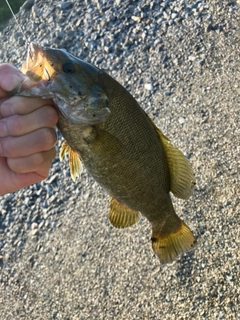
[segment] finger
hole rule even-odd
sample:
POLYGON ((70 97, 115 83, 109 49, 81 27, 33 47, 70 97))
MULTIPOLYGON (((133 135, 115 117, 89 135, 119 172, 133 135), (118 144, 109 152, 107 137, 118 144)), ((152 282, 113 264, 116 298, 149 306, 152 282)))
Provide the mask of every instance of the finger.
MULTIPOLYGON (((32 172, 24 173, 17 173, 13 171, 9 170, 9 171, 6 177, 6 175, 5 174, 5 179, 3 179, 4 183, 0 186, 0 195, 2 195, 13 192, 28 186, 35 183, 39 182, 47 178, 48 176, 49 171, 32 172)), ((6 164, 6 165, 8 169, 8 164, 6 164)))
POLYGON ((8 99, 4 100, 0 106, 0 115, 3 117, 8 117, 14 115, 24 115, 29 113, 45 105, 53 105, 53 104, 52 100, 48 99, 35 98, 25 97, 15 96, 8 99))
MULTIPOLYGON (((1 105, 7 98, 0 98, 0 118, 1 120, 3 118, 1 114, 1 105)), ((1 97, 1 87, 0 89, 0 97, 1 97)))
MULTIPOLYGON (((0 98, 3 98, 9 96, 8 92, 7 92, 0 87, 0 98)), ((1 75, 0 74, 0 76, 1 76, 1 75)))
POLYGON ((41 128, 46 127, 51 128, 55 126, 58 120, 57 111, 51 106, 45 106, 40 108, 33 112, 26 115, 14 115, 10 117, 4 118, 0 120, 0 138, 11 136, 22 136, 29 133, 37 130, 41 128))
POLYGON ((6 93, 14 89, 26 76, 20 71, 16 68, 10 65, 11 64, 3 63, 5 64, 0 64, 0 86, 2 90, 1 90, 0 94, 5 94, 6 96, 6 93))
POLYGON ((55 145, 57 137, 54 129, 46 128, 42 128, 23 136, 17 137, 6 137, 0 139, 0 156, 12 158, 17 158, 24 157, 40 152, 49 150, 55 145))
POLYGON ((17 158, 7 158, 7 162, 10 169, 15 172, 18 173, 24 173, 35 172, 42 176, 48 176, 48 173, 52 162, 56 155, 56 151, 55 147, 45 152, 43 152, 34 154, 27 157, 17 158))

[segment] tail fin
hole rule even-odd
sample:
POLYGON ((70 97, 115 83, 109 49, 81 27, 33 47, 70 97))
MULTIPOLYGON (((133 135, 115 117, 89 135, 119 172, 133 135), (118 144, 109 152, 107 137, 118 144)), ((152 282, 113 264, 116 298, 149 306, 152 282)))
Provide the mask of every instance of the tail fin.
POLYGON ((161 263, 164 264, 173 262, 177 257, 177 256, 194 248, 197 242, 192 232, 182 220, 179 227, 171 233, 167 234, 161 235, 153 231, 152 238, 152 246, 153 250, 158 257, 161 263))

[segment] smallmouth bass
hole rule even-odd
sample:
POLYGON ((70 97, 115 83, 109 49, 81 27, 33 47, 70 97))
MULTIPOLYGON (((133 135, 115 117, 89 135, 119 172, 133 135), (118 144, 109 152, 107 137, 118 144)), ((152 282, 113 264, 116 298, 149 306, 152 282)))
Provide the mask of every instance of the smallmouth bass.
POLYGON ((162 264, 170 263, 176 259, 178 255, 192 249, 196 245, 196 240, 192 232, 188 227, 176 214, 170 196, 170 191, 178 198, 186 199, 191 195, 195 182, 193 171, 188 161, 181 151, 173 147, 168 139, 155 125, 127 90, 105 72, 92 65, 87 63, 60 49, 43 48, 34 43, 30 43, 27 61, 22 68, 22 72, 28 76, 19 86, 12 91, 12 95, 31 96, 36 96, 53 99, 59 114, 58 128, 65 140, 60 151, 60 160, 68 151, 71 175, 74 181, 81 168, 81 161, 92 176, 110 195, 110 208, 109 219, 114 227, 123 228, 133 225, 138 221, 141 213, 148 219, 152 226, 152 248, 162 264))

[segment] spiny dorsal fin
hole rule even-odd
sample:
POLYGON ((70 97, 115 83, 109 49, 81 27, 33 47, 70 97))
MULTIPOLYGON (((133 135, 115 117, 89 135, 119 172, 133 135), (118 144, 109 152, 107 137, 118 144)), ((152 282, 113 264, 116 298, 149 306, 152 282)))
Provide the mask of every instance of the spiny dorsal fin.
POLYGON ((117 228, 125 228, 133 225, 138 222, 139 218, 140 215, 138 211, 135 211, 131 209, 125 205, 119 202, 113 198, 110 198, 110 208, 109 219, 112 225, 117 228))
POLYGON ((69 157, 69 160, 70 172, 72 180, 75 181, 77 176, 78 176, 81 171, 82 167, 80 159, 78 153, 68 145, 66 141, 64 141, 60 149, 59 158, 61 162, 67 153, 68 153, 69 157))
POLYGON ((189 162, 182 152, 176 148, 172 146, 168 138, 162 133, 160 129, 159 130, 150 118, 149 119, 158 134, 161 141, 164 147, 165 152, 167 157, 171 181, 170 191, 178 198, 185 199, 189 198, 192 193, 194 187, 196 183, 193 171, 189 162))

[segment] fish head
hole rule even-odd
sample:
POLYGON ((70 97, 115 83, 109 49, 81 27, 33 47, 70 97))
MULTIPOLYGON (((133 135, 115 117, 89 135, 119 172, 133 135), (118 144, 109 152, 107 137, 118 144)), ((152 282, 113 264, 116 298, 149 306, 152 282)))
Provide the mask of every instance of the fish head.
POLYGON ((93 125, 106 120, 110 113, 108 106, 108 97, 98 82, 99 69, 73 56, 63 49, 58 49, 42 47, 31 41, 29 47, 27 61, 23 65, 22 70, 27 76, 33 84, 30 89, 22 91, 20 95, 37 96, 41 96, 44 98, 52 98, 59 110, 66 119, 76 125, 93 125))

